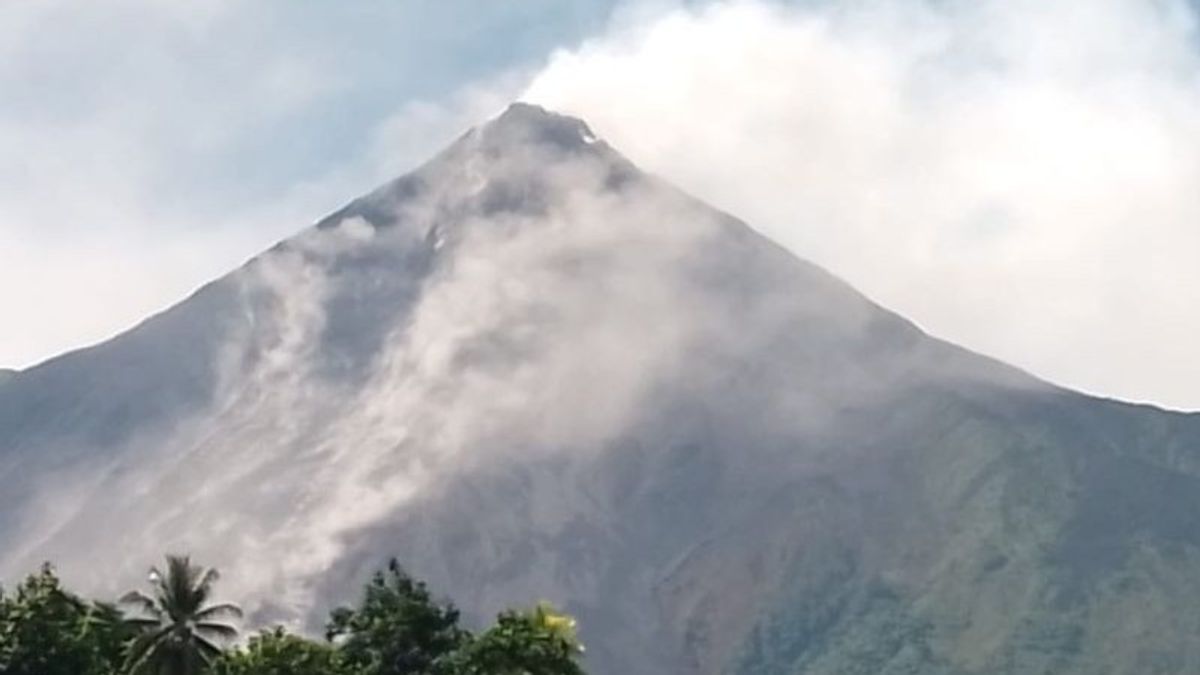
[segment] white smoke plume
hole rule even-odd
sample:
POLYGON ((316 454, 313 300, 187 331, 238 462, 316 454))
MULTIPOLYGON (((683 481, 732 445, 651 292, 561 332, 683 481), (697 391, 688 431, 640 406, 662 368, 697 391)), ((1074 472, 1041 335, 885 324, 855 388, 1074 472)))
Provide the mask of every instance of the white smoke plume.
MULTIPOLYGON (((0 571, 15 575, 45 559, 58 561, 68 578, 96 592, 114 594, 164 551, 185 551, 227 571, 224 591, 244 601, 258 621, 302 619, 323 600, 317 594, 331 567, 350 551, 370 550, 374 563, 401 552, 395 542, 357 540, 354 533, 392 519, 414 498, 475 469, 520 456, 523 461, 600 449, 625 430, 654 383, 677 371, 704 303, 684 274, 696 248, 719 238, 719 218, 673 191, 639 181, 617 191, 607 182, 630 168, 592 149, 592 137, 565 139, 584 148, 575 159, 553 144, 501 139, 497 156, 477 131, 421 170, 421 192, 386 206, 383 223, 352 214, 300 233, 223 280, 235 316, 215 353, 214 392, 208 406, 181 411, 162 428, 143 429, 113 450, 81 452, 76 464, 49 471, 29 459, 23 473, 38 478, 37 494, 0 557, 0 571)), ((522 133, 523 121, 490 133, 522 133)), ((16 481, 22 472, 10 469, 0 480, 16 481)))
POLYGON ((524 97, 584 118, 636 161, 747 220, 800 255, 823 265, 936 334, 1085 391, 1191 409, 1198 408, 1200 305, 1200 196, 1200 62, 1196 8, 1183 0, 1078 2, 873 0, 861 3, 816 2, 787 5, 762 0, 721 2, 697 7, 646 5, 578 49, 558 53, 533 81, 524 97))

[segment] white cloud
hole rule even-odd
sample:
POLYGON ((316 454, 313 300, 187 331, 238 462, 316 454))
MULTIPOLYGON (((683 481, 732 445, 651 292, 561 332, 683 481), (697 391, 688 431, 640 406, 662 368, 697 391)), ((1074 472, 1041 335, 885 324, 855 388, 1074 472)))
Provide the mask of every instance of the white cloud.
POLYGON ((701 9, 677 7, 650 21, 618 22, 607 34, 555 56, 524 97, 582 117, 635 161, 747 220, 794 251, 827 267, 936 334, 1014 363, 1054 381, 1088 391, 1185 408, 1200 408, 1200 349, 1200 264, 1200 75, 1195 12, 1182 1, 1036 2, 1032 0, 934 3, 911 0, 884 0, 848 5, 825 3, 788 8, 763 1, 718 3, 701 9))
MULTIPOLYGON (((245 135, 300 108, 322 87, 335 87, 315 65, 286 54, 253 59, 253 48, 225 45, 228 55, 208 45, 234 21, 229 3, 117 1, 100 4, 56 1, 41 3, 6 3, 0 12, 0 86, 6 93, 0 111, 0 316, 0 358, 5 366, 25 366, 65 350, 102 339, 181 299, 201 283, 231 269, 260 248, 312 218, 314 200, 307 186, 271 192, 272 206, 236 204, 224 188, 199 189, 212 159, 245 141, 245 135)), ((246 168, 225 166, 229 174, 246 168)))

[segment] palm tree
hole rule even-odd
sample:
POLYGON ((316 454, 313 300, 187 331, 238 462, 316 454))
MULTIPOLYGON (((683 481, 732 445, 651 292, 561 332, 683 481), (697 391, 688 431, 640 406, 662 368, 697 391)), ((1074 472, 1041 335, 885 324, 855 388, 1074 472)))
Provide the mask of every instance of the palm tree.
POLYGON ((207 604, 218 575, 215 570, 193 565, 188 557, 167 555, 166 574, 155 568, 151 569, 149 579, 153 589, 153 597, 133 590, 121 599, 122 603, 135 606, 141 615, 126 620, 141 633, 131 646, 126 664, 127 672, 139 675, 195 675, 206 669, 221 652, 220 643, 236 638, 237 628, 219 620, 226 617, 241 618, 241 609, 230 603, 207 604))

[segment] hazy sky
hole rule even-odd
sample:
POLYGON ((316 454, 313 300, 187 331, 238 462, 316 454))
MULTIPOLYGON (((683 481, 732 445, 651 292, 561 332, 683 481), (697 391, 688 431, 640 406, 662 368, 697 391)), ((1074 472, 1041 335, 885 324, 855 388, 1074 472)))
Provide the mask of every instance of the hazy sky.
POLYGON ((579 115, 635 161, 747 220, 800 255, 822 264, 931 332, 1086 391, 1192 409, 1200 403, 1200 60, 1196 10, 1181 0, 979 1, 857 0, 851 3, 746 1, 697 3, 536 0, 508 3, 426 0, 351 3, 235 2, 228 0, 44 0, 0 3, 0 365, 21 367, 117 333, 386 178, 408 169, 454 136, 519 96, 579 115))

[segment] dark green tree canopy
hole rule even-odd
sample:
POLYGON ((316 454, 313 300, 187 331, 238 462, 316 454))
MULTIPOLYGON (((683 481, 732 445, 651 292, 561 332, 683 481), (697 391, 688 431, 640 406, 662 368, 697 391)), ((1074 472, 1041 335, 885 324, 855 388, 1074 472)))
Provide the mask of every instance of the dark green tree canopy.
POLYGON ((496 625, 465 645, 456 657, 454 672, 458 675, 584 675, 577 659, 583 654, 583 647, 577 639, 574 620, 556 611, 548 604, 542 604, 527 612, 507 611, 499 615, 496 625))
POLYGON ((214 664, 213 675, 354 675, 358 672, 346 664, 341 654, 333 645, 310 640, 287 632, 280 626, 251 638, 244 648, 227 652, 214 664))
POLYGON ((313 640, 277 628, 259 633, 241 647, 227 648, 238 630, 221 619, 241 617, 237 605, 210 602, 217 573, 192 564, 187 557, 167 556, 165 570, 151 569, 151 593, 130 592, 121 599, 133 612, 127 617, 114 605, 88 601, 65 590, 48 564, 7 595, 0 588, 0 675, 584 675, 579 662, 583 650, 575 634, 574 621, 545 604, 528 611, 502 612, 494 626, 477 636, 459 626, 459 613, 451 604, 434 600, 426 586, 410 577, 394 560, 368 581, 358 607, 337 609, 331 614, 325 642, 313 640))
POLYGON ((0 593, 0 673, 7 675, 108 675, 115 672, 121 661, 124 645, 133 635, 121 620, 120 612, 111 605, 86 601, 63 588, 52 567, 47 564, 20 584, 11 597, 0 593))
POLYGON ((332 613, 326 632, 326 638, 338 645, 348 663, 371 675, 410 675, 446 672, 447 657, 465 643, 470 635, 458 626, 459 613, 451 604, 435 602, 424 583, 412 579, 393 558, 385 570, 375 574, 366 586, 361 604, 357 609, 339 608, 332 613))

